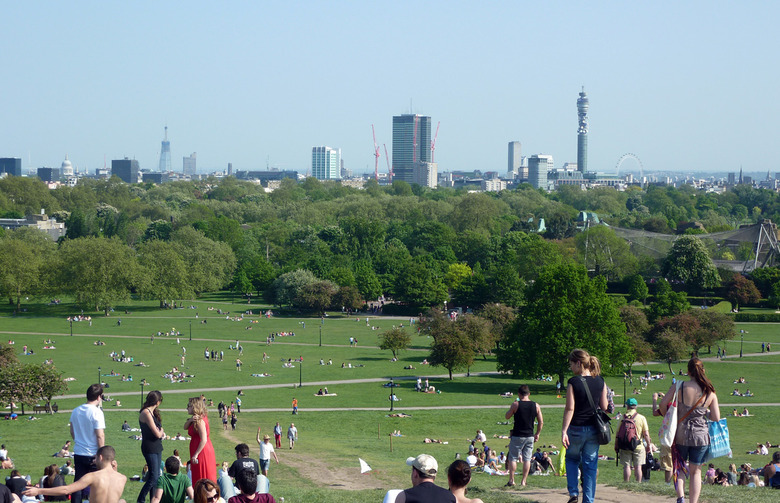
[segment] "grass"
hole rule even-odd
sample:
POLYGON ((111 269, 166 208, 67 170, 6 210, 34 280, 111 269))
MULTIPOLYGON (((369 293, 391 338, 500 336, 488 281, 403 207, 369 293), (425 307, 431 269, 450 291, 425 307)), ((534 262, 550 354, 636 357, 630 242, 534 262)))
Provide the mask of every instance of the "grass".
MULTIPOLYGON (((268 433, 277 420, 286 425, 293 418, 301 435, 294 454, 309 462, 306 472, 319 466, 357 477, 359 456, 374 469, 358 478, 367 489, 354 491, 313 481, 288 461, 294 456, 280 449, 281 464, 271 466, 272 493, 289 501, 378 501, 387 489, 410 486, 405 458, 425 451, 435 456, 444 467, 458 453, 464 454, 476 429, 484 429, 496 451, 506 450, 506 440, 492 439, 492 435, 507 434, 510 426, 500 424, 511 401, 499 397, 500 392, 515 391, 520 381, 501 375, 477 375, 495 371, 495 359, 475 360, 471 377, 437 378, 447 370, 421 365, 429 339, 415 335, 413 349, 401 353, 398 362, 390 362, 391 354, 376 347, 380 332, 394 325, 408 324, 408 319, 371 318, 369 323, 382 329, 373 331, 363 318, 332 316, 325 319, 282 316, 262 320, 256 315, 259 305, 231 304, 229 296, 215 295, 191 303, 199 309, 160 310, 155 302, 134 302, 107 317, 92 312, 93 323, 74 322, 72 339, 66 316, 81 313, 70 305, 29 304, 25 313, 12 317, 7 306, 0 308, 1 337, 12 338, 21 361, 38 363, 49 357, 72 381, 68 393, 76 397, 56 399, 63 410, 82 404, 84 389, 102 373, 133 374, 134 382, 122 382, 118 377, 102 377, 110 386, 106 393, 123 402, 121 407, 106 403, 107 441, 118 449, 120 470, 129 476, 139 473, 143 464, 139 443, 120 431, 123 420, 135 425, 142 392, 139 382, 142 378, 164 393, 163 411, 164 427, 170 435, 182 430, 186 397, 204 392, 213 402, 234 400, 237 389, 244 389, 243 408, 262 411, 241 413, 237 431, 224 432, 212 413, 212 438, 218 461, 234 459, 233 447, 239 441, 248 442, 256 456, 254 437, 258 426, 268 433), (181 350, 174 337, 150 337, 152 333, 169 331, 174 327, 181 332, 180 343, 187 348, 186 372, 195 375, 191 382, 173 384, 159 376, 165 371, 181 364, 181 350), (411 413, 411 418, 387 418, 389 390, 380 384, 391 376, 399 383, 397 408, 411 413), (415 394, 411 377, 426 375, 442 394, 415 394), (375 381, 326 385, 338 397, 314 397, 322 382, 367 379, 375 381), (113 362, 107 353, 122 350, 150 367, 113 362), (202 353, 206 347, 225 351, 225 362, 206 361, 202 353), (239 314, 251 306, 255 314, 240 321, 227 320, 216 309, 239 314), (244 348, 243 371, 235 370, 236 351, 228 348, 238 340, 244 348), (269 332, 294 331, 296 337, 279 337, 270 347, 264 343, 269 332), (303 357, 304 367, 282 368, 281 359, 303 357), (300 400, 301 414, 293 417, 289 412, 292 396, 300 400), (55 339, 56 350, 42 350, 44 339, 55 339), (422 444, 424 437, 442 439, 449 444, 422 444), (25 343, 36 352, 31 356, 20 356, 25 343), (341 362, 350 362, 364 367, 341 369, 341 362), (392 438, 387 433, 399 428, 405 436, 392 438), (273 377, 255 378, 251 373, 270 372, 273 377), (358 338, 359 347, 349 347, 349 336, 358 338), (319 359, 332 359, 335 365, 319 365, 319 359), (262 352, 269 354, 269 362, 262 364, 262 352), (106 346, 93 346, 95 340, 105 340, 106 346), (193 341, 188 340, 191 321, 193 341), (416 370, 402 370, 411 363, 416 370), (381 410, 350 410, 372 407, 381 410), (296 388, 300 378, 305 386, 296 388), (319 347, 320 327, 323 346, 319 347)), ((743 454, 776 429, 778 407, 760 407, 752 404, 776 400, 772 366, 760 362, 779 362, 776 356, 762 355, 706 364, 708 373, 718 390, 724 416, 734 407, 749 406, 753 417, 729 418, 735 463, 759 464, 759 457, 743 454), (728 397, 738 376, 744 376, 756 397, 728 397)), ((2 422, 0 437, 22 472, 38 477, 68 436, 68 413, 2 422)), ((553 382, 531 381, 533 399, 544 405, 545 425, 539 444, 559 446, 563 399, 557 398, 553 382)), ((515 497, 500 489, 506 478, 477 474, 472 482, 470 495, 497 502, 516 501, 515 497)), ((767 501, 765 492, 733 488, 705 488, 705 501, 767 501)), ((760 352, 760 341, 780 342, 775 325, 740 324, 754 342, 745 342, 744 352, 760 352)), ((671 384, 667 365, 635 365, 634 376, 646 370, 667 373, 667 380, 651 382, 638 398, 646 416, 653 391, 666 391, 671 384)), ((612 462, 601 462, 600 482, 622 486, 622 475, 612 462)), ((564 488, 566 482, 558 477, 534 477, 531 482, 535 487, 564 488)), ((667 495, 672 494, 655 473, 653 483, 641 485, 641 490, 667 495)), ((188 442, 165 441, 165 456, 176 448, 186 454, 188 442)), ((140 483, 128 482, 124 496, 130 502, 140 489, 140 483)), ((607 377, 607 383, 623 396, 623 378, 607 377)), ((660 418, 648 417, 653 437, 660 427, 660 418)), ((627 395, 639 382, 625 384, 627 395)), ((728 460, 720 458, 716 464, 725 469, 728 460)), ((735 355, 735 340, 726 349, 735 355)), ((676 373, 683 363, 672 365, 676 373)))

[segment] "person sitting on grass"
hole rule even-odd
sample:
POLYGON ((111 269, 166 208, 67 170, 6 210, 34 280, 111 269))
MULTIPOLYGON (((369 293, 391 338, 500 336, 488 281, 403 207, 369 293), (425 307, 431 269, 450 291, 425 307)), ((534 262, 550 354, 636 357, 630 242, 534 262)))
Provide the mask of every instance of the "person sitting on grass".
POLYGON ((180 473, 181 463, 175 456, 171 456, 166 459, 165 466, 165 473, 158 478, 157 485, 150 503, 184 503, 185 497, 191 500, 194 498, 193 488, 190 480, 185 473, 180 473))
POLYGON ((257 493, 257 474, 251 470, 240 470, 236 476, 236 484, 241 493, 228 499, 228 503, 276 503, 274 498, 271 494, 265 493, 257 493))
POLYGON ((115 457, 115 451, 113 447, 106 445, 97 450, 96 459, 97 471, 88 473, 78 480, 70 484, 53 488, 41 488, 31 487, 24 491, 23 495, 34 497, 39 495, 50 496, 64 496, 90 487, 90 503, 127 503, 121 497, 127 480, 126 476, 118 472, 115 457))
POLYGON ((471 469, 468 463, 462 460, 456 460, 448 468, 447 473, 450 490, 456 499, 457 503, 483 503, 480 498, 470 499, 466 497, 466 490, 471 478, 471 469))

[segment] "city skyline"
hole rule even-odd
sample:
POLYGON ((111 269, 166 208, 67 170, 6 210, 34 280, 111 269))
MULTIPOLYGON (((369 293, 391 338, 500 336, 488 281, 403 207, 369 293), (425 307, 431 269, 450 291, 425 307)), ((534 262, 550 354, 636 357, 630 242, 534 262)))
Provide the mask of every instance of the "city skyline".
MULTIPOLYGON (((172 160, 198 152, 198 171, 263 169, 267 166, 307 173, 313 145, 339 145, 345 168, 359 174, 374 172, 373 123, 382 158, 386 144, 392 158, 392 117, 410 112, 428 116, 441 123, 435 151, 439 171, 506 171, 508 141, 521 141, 524 155, 549 154, 560 164, 577 161, 577 93, 584 87, 589 97, 588 170, 611 173, 622 155, 630 152, 641 158, 646 171, 728 171, 778 172, 774 124, 780 105, 771 92, 779 72, 771 56, 780 39, 771 23, 780 13, 780 3, 689 2, 683 5, 665 1, 644 5, 603 2, 554 5, 500 1, 482 5, 466 2, 312 2, 301 8, 281 3, 218 5, 195 1, 184 7, 146 2, 123 5, 76 1, 39 8, 23 3, 5 5, 4 47, 0 59, 5 76, 1 98, 5 119, 0 127, 0 157, 21 157, 24 169, 59 166, 66 154, 77 169, 93 171, 116 159, 137 159, 142 170, 157 170, 164 127, 168 126, 172 160), (739 38, 726 35, 742 25, 739 38)), ((636 169, 629 159, 620 171, 636 169)), ((379 159, 380 172, 386 172, 386 159, 379 159)))

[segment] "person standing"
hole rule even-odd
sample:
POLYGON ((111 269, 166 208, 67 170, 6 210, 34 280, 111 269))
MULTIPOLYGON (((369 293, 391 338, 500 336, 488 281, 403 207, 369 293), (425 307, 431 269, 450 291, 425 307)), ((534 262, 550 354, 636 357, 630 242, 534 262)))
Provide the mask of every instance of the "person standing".
POLYGON ((642 465, 646 463, 646 451, 641 439, 643 439, 648 447, 651 442, 648 424, 646 418, 637 411, 638 401, 634 398, 629 398, 626 402, 627 410, 620 424, 627 427, 629 422, 633 422, 634 426, 635 434, 638 443, 634 449, 630 450, 628 445, 621 445, 620 428, 618 428, 618 433, 615 439, 615 448, 618 453, 618 457, 623 467, 624 482, 629 482, 633 465, 636 481, 641 482, 643 478, 642 469, 642 465))
POLYGON ((270 442, 270 438, 268 435, 264 435, 261 442, 260 435, 261 428, 258 427, 256 440, 259 444, 260 452, 259 458, 260 464, 260 469, 263 475, 267 478, 271 455, 276 461, 279 464, 278 456, 276 454, 273 446, 270 442))
POLYGON ((161 424, 162 423, 159 408, 162 401, 162 392, 154 390, 148 393, 144 404, 139 413, 139 423, 142 439, 141 450, 149 470, 147 478, 137 498, 137 503, 144 503, 148 494, 153 493, 157 486, 162 460, 162 453, 163 449, 162 440, 165 434, 161 424))
POLYGON ((275 441, 275 447, 277 448, 281 448, 281 444, 282 428, 279 422, 276 422, 276 424, 273 430, 275 441))
MULTIPOLYGON (((105 421, 103 411, 100 407, 103 394, 103 386, 98 383, 90 386, 86 392, 87 402, 73 410, 70 419, 70 430, 71 436, 74 440, 74 458, 75 472, 74 483, 78 481, 86 474, 98 470, 94 462, 99 449, 105 445, 105 421)), ((71 495, 71 503, 82 503, 82 491, 78 490, 71 495)))
POLYGON ((457 503, 456 496, 448 490, 434 484, 438 469, 438 464, 435 458, 426 454, 421 454, 416 457, 411 457, 407 459, 406 464, 412 467, 411 475, 411 479, 413 487, 400 492, 396 497, 395 503, 457 503))
POLYGON ((298 413, 298 402, 297 398, 294 397, 292 401, 292 413, 293 415, 297 415, 298 413))
POLYGON ((596 482, 598 471, 598 454, 600 445, 598 441, 595 420, 596 411, 590 403, 585 386, 589 390, 595 405, 603 410, 608 409, 607 391, 604 381, 600 376, 600 362, 583 349, 574 349, 568 357, 570 368, 575 376, 568 380, 562 428, 562 444, 566 450, 567 489, 570 497, 567 503, 576 503, 579 495, 579 476, 582 471, 583 503, 593 503, 595 496, 596 482))
POLYGON ((184 428, 187 429, 191 438, 190 445, 190 466, 193 483, 205 478, 215 482, 217 481, 216 472, 216 463, 214 450, 209 437, 210 432, 207 414, 207 409, 203 401, 200 397, 191 397, 187 407, 187 412, 192 416, 184 422, 184 428))
POLYGON ((294 424, 295 423, 291 423, 290 427, 288 428, 287 435, 289 442, 289 448, 293 450, 296 440, 297 442, 298 437, 298 433, 297 429, 294 424))
POLYGON ((239 414, 241 411, 241 406, 242 402, 240 396, 236 396, 235 402, 236 410, 239 414))
MULTIPOLYGON (((689 497, 690 503, 698 503, 701 490, 701 467, 705 460, 706 453, 710 442, 707 418, 716 422, 720 420, 719 402, 714 387, 706 375, 702 360, 693 356, 688 363, 688 380, 682 383, 678 396, 678 424, 675 437, 674 446, 679 454, 679 461, 683 466, 687 460, 690 479, 689 497)), ((677 503, 684 503, 684 471, 678 469, 675 487, 677 494, 677 503)), ((673 385, 666 394, 659 407, 661 415, 665 415, 674 394, 675 388, 673 385)))
POLYGON ((505 418, 509 419, 514 416, 514 425, 511 431, 507 465, 509 473, 508 487, 515 486, 515 474, 518 459, 522 459, 523 471, 521 486, 526 486, 531 464, 534 442, 538 441, 543 427, 543 415, 538 404, 530 400, 530 388, 526 385, 521 385, 518 390, 519 399, 513 403, 505 414, 505 418), (534 421, 537 421, 536 432, 534 435, 534 421))

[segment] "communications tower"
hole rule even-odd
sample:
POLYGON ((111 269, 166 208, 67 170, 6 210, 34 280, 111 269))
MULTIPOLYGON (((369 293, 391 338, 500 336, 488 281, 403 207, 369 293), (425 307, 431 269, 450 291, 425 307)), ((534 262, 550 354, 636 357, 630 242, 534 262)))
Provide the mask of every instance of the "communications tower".
POLYGON ((170 143, 167 137, 167 126, 165 126, 165 135, 163 140, 161 144, 161 148, 159 164, 159 172, 171 172, 171 162, 170 143))
POLYGON ((583 173, 587 172, 588 126, 588 121, 587 114, 589 107, 589 102, 583 86, 582 90, 577 101, 578 117, 578 133, 577 156, 577 166, 579 171, 583 173))

